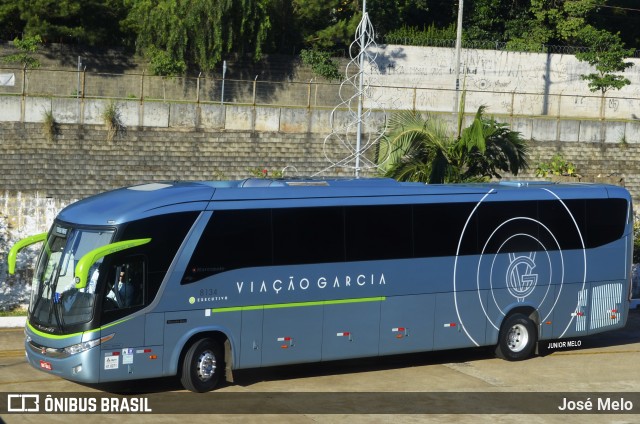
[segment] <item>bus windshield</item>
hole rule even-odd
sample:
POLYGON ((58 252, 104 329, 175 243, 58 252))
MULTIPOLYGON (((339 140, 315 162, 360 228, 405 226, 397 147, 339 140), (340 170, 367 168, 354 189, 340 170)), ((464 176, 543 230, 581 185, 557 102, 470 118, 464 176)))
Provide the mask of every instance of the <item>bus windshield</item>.
POLYGON ((77 262, 88 252, 101 246, 109 244, 114 234, 114 230, 90 230, 73 228, 56 223, 49 235, 38 262, 37 269, 32 282, 32 291, 29 312, 31 322, 56 332, 64 332, 65 326, 75 325, 85 323, 92 320, 96 294, 96 284, 102 259, 96 261, 89 272, 89 279, 85 288, 77 289, 74 271, 77 262))

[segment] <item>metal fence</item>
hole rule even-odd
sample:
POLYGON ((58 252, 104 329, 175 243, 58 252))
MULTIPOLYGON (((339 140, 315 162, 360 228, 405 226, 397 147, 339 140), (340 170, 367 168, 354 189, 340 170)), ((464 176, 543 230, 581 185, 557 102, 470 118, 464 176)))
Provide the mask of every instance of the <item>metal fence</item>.
MULTIPOLYGON (((574 55, 579 52, 588 52, 591 48, 578 46, 541 44, 524 48, 515 44, 502 41, 478 40, 462 40, 461 45, 462 49, 472 49, 487 50, 506 51, 530 53, 538 53, 565 54, 574 55)), ((428 47, 433 47, 456 48, 456 39, 416 39, 412 37, 400 36, 387 36, 383 38, 385 43, 428 47)), ((634 50, 632 57, 636 58, 640 57, 640 50, 634 50)))
MULTIPOLYGON (((229 104, 305 108, 333 108, 354 94, 346 85, 341 89, 340 84, 313 80, 305 81, 276 81, 224 79, 209 77, 162 77, 145 74, 115 74, 65 70, 5 68, 0 67, 0 96, 13 96, 59 98, 100 99, 229 104)), ((597 95, 540 93, 508 91, 473 90, 466 89, 466 113, 474 113, 480 105, 487 106, 489 114, 516 116, 544 116, 568 118, 603 119, 640 119, 640 97, 620 97, 610 94, 605 97, 597 95)), ((459 94, 457 90, 431 87, 373 86, 368 87, 368 106, 374 109, 394 110, 409 109, 432 112, 452 112, 453 99, 459 94)))

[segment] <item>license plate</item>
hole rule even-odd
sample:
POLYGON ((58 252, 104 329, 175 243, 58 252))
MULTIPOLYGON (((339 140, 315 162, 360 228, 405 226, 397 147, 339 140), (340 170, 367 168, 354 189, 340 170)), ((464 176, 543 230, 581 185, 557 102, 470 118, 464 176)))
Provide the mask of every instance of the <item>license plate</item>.
POLYGON ((47 370, 51 371, 52 370, 52 366, 51 363, 46 361, 40 360, 40 367, 47 370))

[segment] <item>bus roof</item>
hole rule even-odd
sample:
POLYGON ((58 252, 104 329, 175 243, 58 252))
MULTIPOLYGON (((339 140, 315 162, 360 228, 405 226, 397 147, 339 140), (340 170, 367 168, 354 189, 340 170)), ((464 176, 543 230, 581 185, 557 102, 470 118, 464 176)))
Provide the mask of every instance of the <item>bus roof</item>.
POLYGON ((221 204, 221 202, 299 199, 389 198, 397 196, 455 196, 458 201, 477 201, 479 195, 508 191, 513 193, 514 200, 543 198, 543 194, 535 195, 542 188, 561 194, 563 198, 591 198, 618 197, 631 198, 624 188, 606 185, 581 183, 564 184, 542 181, 505 181, 497 183, 459 184, 440 184, 406 183, 384 178, 338 179, 272 179, 252 178, 243 180, 227 181, 156 182, 118 189, 86 198, 67 207, 57 216, 61 221, 81 225, 114 225, 168 212, 208 210, 211 202, 221 204))

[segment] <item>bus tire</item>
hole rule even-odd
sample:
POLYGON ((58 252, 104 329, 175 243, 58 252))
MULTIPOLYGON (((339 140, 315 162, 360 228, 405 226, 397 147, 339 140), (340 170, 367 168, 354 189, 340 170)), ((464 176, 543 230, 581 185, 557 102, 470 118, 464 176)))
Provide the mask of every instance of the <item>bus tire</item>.
POLYGON ((198 340, 190 346, 183 359, 181 377, 181 382, 185 389, 195 392, 205 392, 213 390, 217 385, 224 370, 224 359, 221 346, 216 340, 206 338, 198 340))
POLYGON ((537 336, 536 325, 530 318, 523 314, 519 313, 515 313, 507 318, 503 323, 499 336, 498 344, 496 348, 496 355, 503 359, 511 361, 516 361, 529 358, 533 353, 537 340, 537 336))

